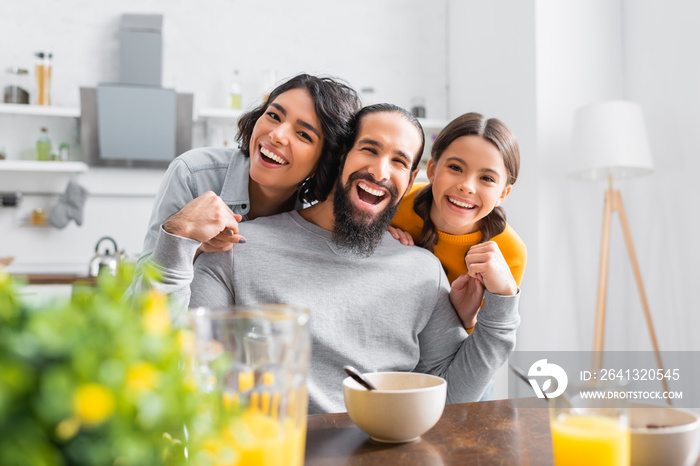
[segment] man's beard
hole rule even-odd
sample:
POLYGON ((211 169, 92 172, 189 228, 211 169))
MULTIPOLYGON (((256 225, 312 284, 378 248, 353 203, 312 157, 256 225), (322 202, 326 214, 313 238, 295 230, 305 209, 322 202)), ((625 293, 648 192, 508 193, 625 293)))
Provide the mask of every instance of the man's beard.
POLYGON ((370 256, 381 241, 398 207, 398 192, 396 187, 387 182, 378 182, 369 174, 365 172, 357 172, 350 175, 346 184, 342 185, 339 178, 334 197, 333 208, 335 220, 333 232, 334 242, 341 247, 363 256, 370 256), (388 206, 376 215, 361 211, 352 204, 350 196, 354 180, 364 179, 387 189, 391 198, 388 206))

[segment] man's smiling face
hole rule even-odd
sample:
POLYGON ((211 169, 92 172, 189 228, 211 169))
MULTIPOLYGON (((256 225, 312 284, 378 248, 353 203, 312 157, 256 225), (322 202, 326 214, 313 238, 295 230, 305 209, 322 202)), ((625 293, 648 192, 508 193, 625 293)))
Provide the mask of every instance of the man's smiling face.
POLYGON ((361 121, 355 142, 346 156, 334 198, 334 208, 335 222, 334 234, 337 242, 359 252, 370 253, 379 242, 390 222, 403 195, 410 189, 416 173, 412 173, 412 164, 420 149, 422 140, 418 129, 401 114, 389 111, 366 114, 361 121))

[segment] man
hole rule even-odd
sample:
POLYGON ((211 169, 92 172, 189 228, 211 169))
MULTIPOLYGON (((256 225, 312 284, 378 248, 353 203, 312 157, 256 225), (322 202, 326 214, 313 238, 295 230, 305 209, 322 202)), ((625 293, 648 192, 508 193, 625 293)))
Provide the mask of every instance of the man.
POLYGON ((239 226, 248 243, 234 246, 232 251, 200 255, 193 267, 191 256, 200 243, 168 233, 170 219, 163 226, 152 260, 162 268, 163 283, 155 285, 192 306, 221 306, 233 304, 280 303, 309 307, 311 314, 312 353, 308 380, 310 413, 344 411, 341 382, 344 377, 343 365, 350 364, 362 372, 383 371, 418 371, 442 376, 448 381, 448 402, 478 401, 496 370, 506 361, 515 344, 515 331, 519 323, 517 308, 519 291, 510 274, 501 273, 507 267, 478 270, 482 280, 469 279, 465 288, 453 291, 452 297, 464 322, 473 319, 484 294, 481 284, 487 289, 476 327, 469 337, 450 302, 450 285, 438 260, 424 248, 402 246, 386 230, 402 196, 408 191, 415 177, 424 142, 422 129, 416 119, 400 107, 380 103, 360 110, 353 123, 352 145, 345 156, 335 190, 328 199, 303 210, 258 219, 239 226))

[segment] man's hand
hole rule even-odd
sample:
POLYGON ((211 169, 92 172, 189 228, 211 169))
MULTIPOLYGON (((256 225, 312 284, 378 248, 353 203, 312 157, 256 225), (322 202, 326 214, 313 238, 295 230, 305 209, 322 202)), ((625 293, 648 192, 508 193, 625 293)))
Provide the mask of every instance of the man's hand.
POLYGON ((478 312, 482 304, 484 295, 484 287, 481 281, 477 278, 472 278, 467 274, 463 274, 456 279, 452 284, 449 296, 453 306, 457 312, 465 329, 473 328, 476 324, 478 312))
POLYGON ((479 279, 490 293, 500 295, 514 295, 518 292, 518 287, 502 254, 496 243, 491 241, 472 246, 469 250, 465 258, 468 273, 471 277, 479 279))
POLYGON ((389 225, 388 229, 389 233, 397 240, 400 241, 401 244, 411 246, 415 244, 411 235, 403 230, 389 225))
POLYGON ((163 224, 163 228, 169 233, 179 236, 193 239, 202 243, 201 249, 206 252, 225 251, 230 250, 234 243, 245 242, 244 238, 239 234, 238 223, 242 219, 241 215, 234 214, 231 210, 214 192, 208 191, 185 205, 180 211, 173 215, 163 224))

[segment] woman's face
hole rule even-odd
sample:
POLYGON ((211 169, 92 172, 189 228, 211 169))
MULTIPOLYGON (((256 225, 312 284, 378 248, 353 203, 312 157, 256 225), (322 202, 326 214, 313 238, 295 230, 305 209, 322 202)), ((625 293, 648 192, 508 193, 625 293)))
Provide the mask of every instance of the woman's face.
POLYGON ((445 150, 437 161, 429 160, 427 171, 428 177, 432 184, 433 200, 430 216, 438 231, 454 235, 461 235, 474 232, 480 229, 480 221, 505 199, 512 189, 507 183, 508 177, 501 153, 492 143, 479 136, 471 135, 455 139, 445 150))
POLYGON ((319 161, 323 144, 323 137, 320 121, 315 111, 314 100, 306 89, 291 89, 281 94, 270 103, 261 117, 257 120, 252 132, 249 149, 250 157, 250 176, 253 182, 272 193, 277 192, 292 194, 299 184, 315 171, 319 161))

